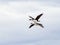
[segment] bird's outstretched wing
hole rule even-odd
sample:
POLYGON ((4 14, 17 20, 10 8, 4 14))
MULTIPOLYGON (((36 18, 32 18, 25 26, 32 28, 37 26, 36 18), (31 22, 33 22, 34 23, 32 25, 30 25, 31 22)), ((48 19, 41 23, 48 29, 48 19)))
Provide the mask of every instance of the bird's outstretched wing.
POLYGON ((30 28, 35 25, 33 24, 32 24, 28 27, 30 28))
POLYGON ((31 19, 35 19, 33 17, 29 16, 31 19))
POLYGON ((35 20, 39 21, 37 20, 44 14, 42 13, 36 17, 35 20))
POLYGON ((45 27, 41 24, 37 23, 37 25, 41 26, 43 28, 45 27))

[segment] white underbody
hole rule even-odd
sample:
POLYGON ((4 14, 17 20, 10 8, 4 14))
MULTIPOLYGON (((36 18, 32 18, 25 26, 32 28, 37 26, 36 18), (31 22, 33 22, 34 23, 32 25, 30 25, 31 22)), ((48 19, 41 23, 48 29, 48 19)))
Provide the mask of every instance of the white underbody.
POLYGON ((37 25, 37 21, 35 20, 31 20, 33 21, 32 25, 33 24, 37 25))

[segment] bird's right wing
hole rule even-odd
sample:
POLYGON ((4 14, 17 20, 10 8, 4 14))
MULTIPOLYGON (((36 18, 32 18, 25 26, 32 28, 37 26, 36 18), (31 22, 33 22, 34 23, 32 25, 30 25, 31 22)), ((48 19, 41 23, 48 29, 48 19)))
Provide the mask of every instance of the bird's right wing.
POLYGON ((30 28, 35 25, 33 24, 32 24, 28 27, 30 28))
POLYGON ((35 19, 33 17, 29 16, 31 19, 35 19))
POLYGON ((36 23, 43 28, 45 27, 42 25, 42 24, 36 23))
POLYGON ((39 21, 37 20, 44 14, 42 13, 36 17, 35 20, 39 21))

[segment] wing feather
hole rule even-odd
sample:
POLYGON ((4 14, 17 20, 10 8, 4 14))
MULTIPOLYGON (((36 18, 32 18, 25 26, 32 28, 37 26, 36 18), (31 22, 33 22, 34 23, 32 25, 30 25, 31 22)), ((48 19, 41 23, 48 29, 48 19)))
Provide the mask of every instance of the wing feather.
POLYGON ((35 25, 33 24, 32 24, 28 27, 30 28, 35 25))
POLYGON ((42 24, 36 23, 43 28, 45 27, 42 25, 42 24))
POLYGON ((38 19, 44 14, 41 14, 39 15, 34 19, 38 21, 38 19))

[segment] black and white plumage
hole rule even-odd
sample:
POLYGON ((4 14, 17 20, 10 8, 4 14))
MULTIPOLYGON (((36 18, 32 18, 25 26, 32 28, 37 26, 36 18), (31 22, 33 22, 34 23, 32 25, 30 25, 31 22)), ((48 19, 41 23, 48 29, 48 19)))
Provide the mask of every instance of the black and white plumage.
POLYGON ((45 27, 41 24, 37 23, 37 25, 41 26, 43 28, 45 27))
POLYGON ((34 23, 36 24, 32 24, 28 27, 30 28, 35 25, 39 26, 43 28, 45 27, 43 25, 39 23, 34 23))
POLYGON ((30 16, 28 17, 32 18, 28 20, 34 20, 34 18, 30 16))
POLYGON ((29 16, 31 19, 28 20, 34 20, 38 21, 38 19, 44 14, 42 13, 39 15, 34 19, 33 17, 29 16))
POLYGON ((44 14, 41 14, 39 15, 34 19, 38 21, 38 19, 44 14))
POLYGON ((32 24, 28 27, 30 28, 35 25, 37 25, 43 28, 45 27, 40 23, 37 23, 40 21, 38 19, 44 14, 41 14, 39 15, 34 19, 33 17, 29 16, 31 19, 28 20, 31 20, 35 23, 30 23, 32 24))

